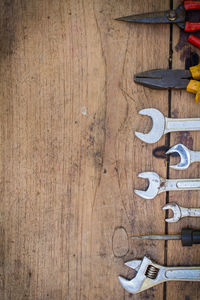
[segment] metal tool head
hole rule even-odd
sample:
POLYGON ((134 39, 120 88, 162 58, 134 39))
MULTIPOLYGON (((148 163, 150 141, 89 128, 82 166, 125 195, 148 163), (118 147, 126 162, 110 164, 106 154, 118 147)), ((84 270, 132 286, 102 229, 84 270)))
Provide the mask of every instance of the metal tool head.
POLYGON ((159 190, 161 182, 161 178, 157 173, 153 172, 142 172, 144 173, 139 173, 138 176, 140 178, 148 179, 149 181, 149 185, 146 191, 138 190, 134 190, 135 193, 139 196, 145 199, 152 199, 156 197, 156 196, 159 192, 159 190))
POLYGON ((190 71, 188 70, 179 70, 159 69, 153 69, 155 70, 151 70, 139 73, 134 76, 134 81, 139 84, 141 84, 149 88, 156 89, 168 89, 172 88, 179 89, 185 89, 189 83, 189 81, 192 76, 190 71))
POLYGON ((162 136, 164 134, 165 126, 165 118, 163 114, 158 110, 153 108, 147 108, 149 109, 144 109, 140 111, 139 112, 140 115, 143 115, 148 116, 152 118, 152 128, 150 132, 146 134, 138 132, 135 132, 135 134, 138 138, 147 143, 154 143, 158 141, 162 136))
POLYGON ((153 12, 141 14, 127 16, 125 17, 118 18, 115 20, 121 21, 137 23, 158 24, 164 23, 171 24, 175 23, 180 27, 183 29, 184 29, 185 15, 185 10, 183 5, 182 4, 175 10, 170 10, 159 12, 153 12))
POLYGON ((187 147, 182 144, 178 144, 174 146, 167 151, 166 154, 177 153, 180 155, 180 161, 179 163, 175 165, 171 165, 170 167, 177 170, 184 170, 188 168, 191 162, 191 158, 190 151, 187 147))
POLYGON ((179 221, 181 218, 181 210, 179 206, 175 203, 168 203, 170 204, 166 204, 165 207, 164 205, 162 209, 165 210, 171 209, 173 212, 173 217, 169 218, 166 218, 165 221, 169 223, 171 223, 179 221))
POLYGON ((136 275, 133 279, 129 280, 126 279, 120 276, 118 277, 120 282, 126 291, 130 292, 128 293, 136 294, 145 290, 152 287, 158 283, 156 279, 158 275, 159 271, 158 265, 155 265, 149 258, 145 257, 144 256, 143 260, 136 260, 128 261, 125 265, 137 271, 136 275), (151 272, 150 276, 148 270, 149 266, 153 268, 157 271, 157 275, 155 271, 154 273, 155 277, 154 279, 150 278, 152 274, 151 272))

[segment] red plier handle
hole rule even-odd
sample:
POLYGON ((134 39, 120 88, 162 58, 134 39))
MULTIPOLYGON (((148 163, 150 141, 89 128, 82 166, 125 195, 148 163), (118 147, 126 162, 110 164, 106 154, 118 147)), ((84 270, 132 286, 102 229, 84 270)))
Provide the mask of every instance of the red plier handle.
POLYGON ((188 39, 189 42, 200 49, 200 38, 197 37, 193 35, 190 35, 188 39))
POLYGON ((186 11, 191 10, 200 10, 200 1, 190 1, 186 0, 185 2, 184 0, 184 7, 186 11))
POLYGON ((185 29, 183 29, 187 32, 200 31, 200 23, 194 22, 196 23, 189 22, 185 22, 185 29))
MULTIPOLYGON (((190 1, 186 0, 188 1, 184 1, 184 7, 186 11, 191 10, 200 10, 200 1, 190 1)), ((186 22, 185 25, 185 31, 189 32, 196 31, 200 30, 200 23, 196 23, 186 22)))
MULTIPOLYGON (((186 11, 191 10, 200 10, 200 1, 190 1, 186 0, 185 2, 184 0, 184 7, 186 11)), ((186 22, 185 25, 185 31, 189 32, 196 31, 200 30, 200 23, 196 23, 186 22)))
MULTIPOLYGON (((187 0, 182 2, 184 2, 184 7, 186 11, 191 10, 200 10, 200 1, 197 1, 187 0)), ((195 31, 199 31, 200 29, 200 23, 196 23, 186 22, 185 25, 185 31, 190 32, 195 31)), ((197 47, 200 48, 200 38, 197 37, 193 35, 190 35, 188 39, 188 41, 197 47)))

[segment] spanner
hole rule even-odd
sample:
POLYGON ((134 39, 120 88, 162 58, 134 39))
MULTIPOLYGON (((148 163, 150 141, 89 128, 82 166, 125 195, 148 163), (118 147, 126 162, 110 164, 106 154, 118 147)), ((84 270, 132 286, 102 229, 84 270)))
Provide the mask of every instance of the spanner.
POLYGON ((144 109, 139 112, 139 114, 148 116, 152 118, 153 124, 152 128, 150 132, 146 134, 138 132, 135 132, 135 134, 138 138, 147 143, 154 143, 158 141, 162 136, 163 135, 170 132, 183 131, 196 131, 200 130, 200 118, 188 118, 182 119, 170 118, 164 117, 164 116, 159 110, 152 108, 147 108, 149 109, 144 109))
POLYGON ((200 267, 166 267, 153 262, 151 259, 144 256, 143 260, 134 260, 126 262, 125 265, 133 269, 137 272, 135 278, 128 280, 120 276, 118 277, 121 284, 129 293, 136 294, 152 287, 163 282, 170 281, 200 281, 200 267))
POLYGON ((200 162, 200 151, 194 151, 190 150, 185 146, 182 144, 177 144, 169 149, 166 153, 166 154, 177 153, 180 155, 180 161, 179 163, 175 165, 171 165, 170 167, 177 170, 183 170, 188 168, 191 163, 196 162, 200 162))
POLYGON ((165 219, 165 221, 171 223, 179 221, 181 218, 186 217, 200 217, 200 208, 188 208, 182 207, 175 203, 170 203, 163 206, 163 208, 161 209, 166 210, 171 209, 173 212, 173 216, 174 217, 165 219))
POLYGON ((145 199, 152 199, 157 195, 161 193, 166 191, 195 190, 200 190, 200 179, 165 179, 159 176, 157 173, 153 172, 142 172, 144 173, 139 173, 137 177, 147 179, 149 180, 149 185, 146 191, 138 190, 134 190, 135 193, 139 196, 145 199))

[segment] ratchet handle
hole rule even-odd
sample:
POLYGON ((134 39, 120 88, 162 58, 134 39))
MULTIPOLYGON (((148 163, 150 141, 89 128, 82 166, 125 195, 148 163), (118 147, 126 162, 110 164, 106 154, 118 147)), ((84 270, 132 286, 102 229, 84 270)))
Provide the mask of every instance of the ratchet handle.
POLYGON ((165 274, 166 280, 170 280, 187 281, 200 281, 200 267, 173 267, 175 268, 171 267, 173 268, 166 268, 166 270, 165 274))
POLYGON ((200 29, 200 23, 196 22, 195 23, 191 22, 187 22, 189 21, 185 22, 185 29, 183 29, 187 32, 199 31, 200 29))
POLYGON ((191 10, 200 10, 200 1, 184 1, 184 7, 186 11, 191 10))
POLYGON ((198 48, 200 48, 200 38, 197 37, 191 34, 188 39, 188 43, 189 42, 198 48))

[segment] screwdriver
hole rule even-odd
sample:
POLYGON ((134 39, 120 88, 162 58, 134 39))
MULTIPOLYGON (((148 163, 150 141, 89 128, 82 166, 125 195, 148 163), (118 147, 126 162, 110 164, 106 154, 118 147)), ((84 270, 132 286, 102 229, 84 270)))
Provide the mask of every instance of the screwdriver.
POLYGON ((135 239, 140 239, 161 240, 181 240, 182 244, 182 246, 191 246, 194 244, 200 244, 200 231, 189 228, 183 228, 181 232, 181 234, 173 235, 151 235, 133 236, 130 238, 135 239))

